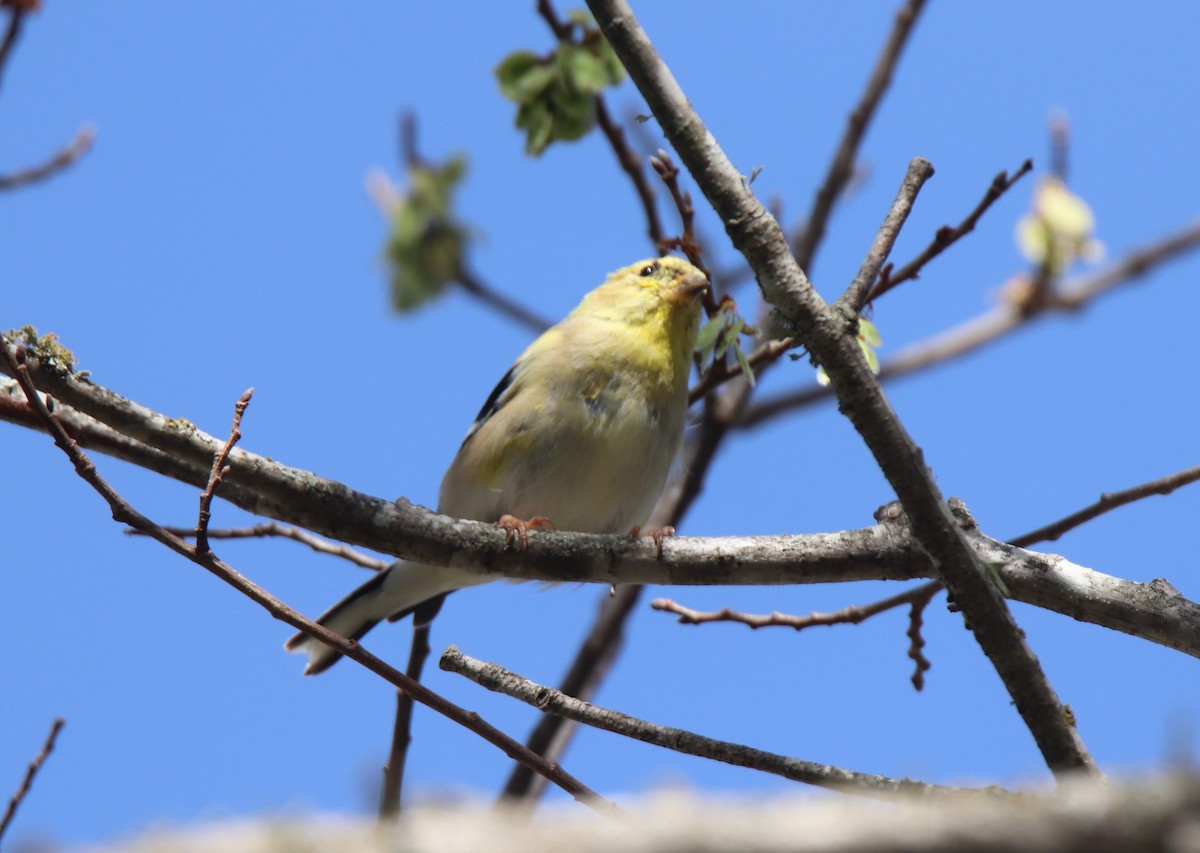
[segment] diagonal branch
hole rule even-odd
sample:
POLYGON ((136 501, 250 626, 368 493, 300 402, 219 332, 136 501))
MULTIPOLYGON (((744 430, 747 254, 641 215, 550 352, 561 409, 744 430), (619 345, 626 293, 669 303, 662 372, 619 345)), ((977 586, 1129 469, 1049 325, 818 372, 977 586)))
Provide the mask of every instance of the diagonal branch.
POLYGON ((0 176, 0 191, 9 190, 35 183, 52 177, 81 159, 90 150, 95 138, 95 129, 88 124, 80 129, 72 140, 43 163, 0 176))
MULTIPOLYGON (((619 165, 629 178, 641 203, 646 221, 648 236, 657 251, 661 251, 665 235, 658 212, 655 195, 644 170, 642 157, 628 144, 623 128, 613 118, 602 95, 596 94, 595 99, 596 122, 616 156, 619 165)), ((561 21, 550 0, 537 0, 537 12, 546 22, 556 39, 561 42, 571 39, 571 27, 561 21)))
POLYGON ((17 380, 47 430, 72 463, 76 471, 108 504, 115 520, 144 532, 176 553, 201 566, 263 607, 275 618, 336 649, 402 690, 414 699, 477 734, 516 760, 528 762, 580 802, 602 812, 609 813, 616 807, 559 767, 552 765, 482 719, 479 715, 458 706, 369 653, 356 641, 347 639, 312 621, 269 594, 208 551, 190 546, 181 538, 171 534, 132 507, 100 476, 92 462, 55 419, 38 394, 23 360, 24 348, 10 349, 6 341, 0 340, 0 362, 17 380))
POLYGON ((859 772, 775 754, 740 744, 717 740, 685 730, 653 724, 620 712, 593 705, 531 681, 499 665, 471 658, 452 645, 443 653, 439 663, 441 669, 462 675, 487 689, 519 699, 549 714, 560 715, 594 727, 679 752, 778 775, 788 779, 852 794, 879 797, 900 793, 922 796, 993 796, 1011 793, 999 788, 956 788, 859 772))
POLYGON ((65 723, 64 718, 56 718, 53 723, 49 732, 39 752, 27 767, 26 772, 17 790, 10 799, 3 816, 0 819, 0 840, 1 842, 18 809, 28 794, 38 773, 54 748, 57 738, 65 723))
POLYGON ((1067 712, 1050 685, 989 572, 961 536, 918 446, 896 417, 847 327, 849 319, 823 302, 792 255, 780 226, 757 200, 693 108, 624 0, 588 0, 588 6, 677 152, 723 222, 732 241, 754 270, 765 296, 792 325, 800 342, 828 372, 841 408, 863 438, 904 507, 916 539, 933 560, 978 642, 996 669, 1051 770, 1057 775, 1081 770, 1095 773, 1095 766, 1067 712))
POLYGON ((1004 170, 996 175, 982 199, 970 213, 955 227, 944 226, 939 228, 930 244, 911 261, 898 270, 883 270, 865 300, 868 305, 905 281, 917 278, 922 268, 960 239, 973 231, 979 220, 990 207, 997 200, 1021 178, 1033 169, 1033 161, 1027 159, 1011 177, 1004 170))
POLYGON ((1098 501, 1059 520, 1011 540, 1011 544, 1024 547, 1043 541, 1055 541, 1067 532, 1112 510, 1154 495, 1167 495, 1184 486, 1200 480, 1200 466, 1196 466, 1119 492, 1102 494, 1098 501))
POLYGON ((910 162, 904 179, 890 208, 857 274, 836 304, 856 314, 862 310, 868 289, 878 276, 911 210, 917 195, 923 185, 933 174, 933 167, 927 160, 916 158, 910 162))
POLYGON ((835 202, 854 174, 854 166, 860 144, 890 83, 901 54, 924 5, 924 0, 908 0, 897 13, 886 43, 877 60, 864 92, 848 119, 844 134, 823 182, 817 193, 803 232, 796 241, 796 262, 802 270, 809 271, 824 235, 835 202))
MULTIPOLYGON (((880 381, 907 375, 966 354, 1011 334, 1037 318, 1083 310, 1095 300, 1121 287, 1132 284, 1162 264, 1200 247, 1200 221, 1195 221, 1174 232, 1135 249, 1105 269, 1077 277, 1063 285, 1052 300, 1040 303, 1031 312, 1019 306, 1004 304, 929 339, 911 346, 883 364, 879 373, 880 381)), ((813 384, 809 387, 763 399, 747 409, 738 426, 747 429, 759 426, 782 414, 833 397, 833 388, 813 384)))

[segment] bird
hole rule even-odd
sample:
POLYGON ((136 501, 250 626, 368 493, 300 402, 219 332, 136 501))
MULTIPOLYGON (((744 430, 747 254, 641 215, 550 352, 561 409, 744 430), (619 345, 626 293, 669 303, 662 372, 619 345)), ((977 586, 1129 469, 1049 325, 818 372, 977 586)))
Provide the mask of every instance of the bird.
MULTIPOLYGON (((644 260, 614 271, 562 320, 545 331, 524 350, 487 398, 445 474, 439 492, 438 512, 458 518, 498 523, 524 544, 527 529, 548 525, 560 530, 597 534, 638 533, 660 497, 683 442, 688 401, 688 383, 707 276, 686 260, 668 256, 644 260)), ((491 580, 482 574, 400 560, 353 591, 318 618, 320 625, 356 641, 384 619, 394 621, 417 611, 416 618, 432 618, 447 593, 491 580)), ((336 663, 342 653, 302 633, 288 639, 285 649, 308 655, 306 675, 316 675, 336 663)))

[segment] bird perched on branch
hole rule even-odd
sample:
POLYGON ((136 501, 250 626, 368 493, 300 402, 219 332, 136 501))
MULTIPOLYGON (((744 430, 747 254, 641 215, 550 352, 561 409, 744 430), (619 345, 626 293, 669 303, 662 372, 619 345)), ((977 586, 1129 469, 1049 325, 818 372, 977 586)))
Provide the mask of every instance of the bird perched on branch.
MULTIPOLYGON (((558 529, 591 533, 629 533, 645 522, 662 492, 683 437, 692 354, 706 279, 696 267, 681 259, 666 257, 642 261, 614 272, 559 323, 546 331, 521 354, 487 399, 442 481, 438 511, 459 518, 495 522, 524 539, 526 528, 552 522, 558 529)), ((447 592, 488 581, 488 577, 450 568, 400 561, 362 585, 320 617, 320 624, 348 638, 359 639, 383 619, 397 620, 419 609, 430 617, 447 592)), ((288 640, 286 650, 308 653, 307 675, 320 673, 340 659, 341 653, 301 633, 288 640)))

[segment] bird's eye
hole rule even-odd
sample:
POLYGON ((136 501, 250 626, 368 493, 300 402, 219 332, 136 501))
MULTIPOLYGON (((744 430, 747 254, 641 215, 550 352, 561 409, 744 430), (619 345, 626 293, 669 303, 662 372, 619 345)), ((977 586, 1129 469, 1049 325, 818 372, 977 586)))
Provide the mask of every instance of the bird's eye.
POLYGON ((639 273, 640 277, 648 277, 654 274, 657 270, 659 266, 657 262, 648 265, 641 269, 639 273))

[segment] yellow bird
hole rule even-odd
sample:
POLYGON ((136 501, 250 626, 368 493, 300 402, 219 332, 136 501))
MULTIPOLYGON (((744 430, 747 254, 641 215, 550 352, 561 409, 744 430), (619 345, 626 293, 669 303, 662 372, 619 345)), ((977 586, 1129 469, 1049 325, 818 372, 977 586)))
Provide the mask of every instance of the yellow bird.
MULTIPOLYGON (((561 321, 541 335, 519 357, 487 399, 441 483, 438 511, 459 518, 495 522, 524 537, 526 528, 551 521, 558 529, 594 533, 627 533, 644 523, 656 504, 682 444, 691 362, 706 279, 696 267, 681 259, 666 257, 641 261, 614 272, 561 321)), ((485 576, 443 567, 399 561, 358 588, 320 617, 319 623, 348 638, 359 639, 382 619, 398 620, 428 601, 430 617, 446 592, 488 581, 485 576)), ((308 653, 307 675, 321 673, 342 656, 335 650, 300 633, 287 641, 286 650, 308 653)))

